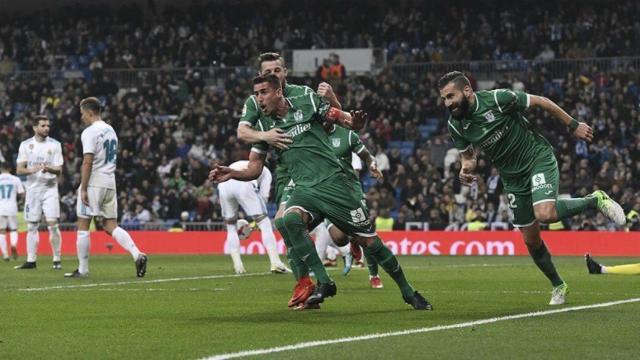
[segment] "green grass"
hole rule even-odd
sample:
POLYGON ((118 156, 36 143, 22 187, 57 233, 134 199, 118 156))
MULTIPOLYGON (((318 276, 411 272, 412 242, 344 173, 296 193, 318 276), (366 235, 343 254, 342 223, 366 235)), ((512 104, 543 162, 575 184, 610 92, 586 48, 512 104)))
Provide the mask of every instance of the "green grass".
MULTIPOLYGON (((294 282, 289 275, 264 275, 169 281, 155 283, 143 282, 152 280, 231 274, 231 261, 227 257, 207 256, 151 256, 147 276, 136 280, 132 259, 121 255, 91 258, 91 277, 87 279, 64 279, 61 272, 48 268, 50 258, 42 258, 36 271, 15 271, 10 268, 17 263, 0 263, 0 303, 2 310, 0 325, 0 359, 45 358, 78 358, 109 359, 138 358, 171 359, 197 358, 216 354, 281 346, 303 342, 460 323, 482 319, 552 309, 548 305, 550 286, 528 257, 404 257, 400 259, 411 282, 435 305, 432 312, 415 312, 402 302, 399 292, 389 277, 383 275, 385 289, 373 290, 368 287, 366 270, 355 269, 348 278, 332 271, 338 285, 339 295, 326 301, 320 311, 292 311, 285 306, 294 282), (103 284, 95 287, 58 288, 39 291, 23 291, 27 288, 93 284, 103 284), (120 281, 127 284, 108 284, 120 281)), ((640 350, 637 336, 640 324, 640 302, 604 308, 590 309, 448 330, 323 346, 271 354, 269 358, 278 359, 325 358, 329 356, 362 359, 385 358, 635 358, 640 350)), ((640 297, 638 278, 623 276, 588 276, 582 258, 555 258, 561 274, 570 285, 569 307, 640 297)), ((263 273, 268 267, 267 257, 244 257, 245 266, 250 273, 263 273)), ((75 258, 65 258, 63 265, 68 272, 76 266, 75 258)), ((630 262, 634 259, 598 259, 613 264, 630 262)))

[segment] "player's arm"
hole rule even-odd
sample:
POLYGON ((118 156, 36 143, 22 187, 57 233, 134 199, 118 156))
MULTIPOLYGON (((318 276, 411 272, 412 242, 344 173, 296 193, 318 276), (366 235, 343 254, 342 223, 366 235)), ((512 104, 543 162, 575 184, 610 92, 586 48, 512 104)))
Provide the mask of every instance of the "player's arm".
POLYGON ((382 182, 384 178, 382 172, 378 169, 376 160, 374 156, 370 153, 366 147, 361 141, 359 137, 355 132, 352 131, 348 133, 350 137, 349 141, 351 145, 350 149, 359 157, 369 170, 371 174, 377 181, 382 182))
POLYGON ((84 204, 88 206, 89 205, 87 189, 88 189, 88 185, 91 174, 94 155, 93 153, 84 153, 83 157, 83 161, 81 167, 81 176, 80 193, 81 199, 84 204))
POLYGON ((55 157, 54 157, 52 165, 45 165, 43 171, 57 175, 61 175, 62 171, 63 160, 62 153, 62 149, 61 145, 59 145, 56 151, 55 157))
POLYGON ((271 146, 281 149, 286 149, 289 147, 286 145, 292 143, 291 138, 278 128, 274 128, 267 131, 259 130, 252 128, 257 125, 260 117, 260 111, 254 96, 249 96, 244 104, 240 121, 237 130, 237 137, 242 141, 253 144, 264 142, 271 146))
POLYGON ((477 165, 477 155, 476 151, 470 142, 463 137, 459 129, 460 124, 456 124, 451 118, 448 121, 448 130, 454 143, 454 146, 458 149, 461 162, 461 169, 459 175, 461 183, 465 185, 470 185, 477 180, 477 177, 473 174, 477 165))
POLYGON ((31 175, 36 173, 44 169, 44 165, 42 164, 38 164, 34 167, 29 168, 26 161, 22 161, 24 162, 18 162, 16 166, 16 174, 19 175, 31 175))
POLYGON ((263 167, 263 169, 259 179, 258 178, 258 183, 260 195, 264 200, 266 202, 268 202, 272 180, 272 176, 271 172, 267 167, 263 167))
POLYGON ((591 127, 584 122, 579 122, 571 117, 571 116, 553 101, 545 97, 527 94, 529 97, 530 107, 537 107, 547 112, 560 121, 566 126, 570 128, 572 132, 577 138, 591 142, 593 139, 593 131, 591 127))
POLYGON ((241 181, 249 181, 257 179, 260 175, 263 169, 265 162, 266 153, 252 150, 249 157, 249 163, 246 169, 240 170, 236 170, 229 167, 217 165, 215 168, 210 171, 208 178, 211 181, 215 183, 221 183, 233 179, 241 181))
POLYGON ((333 90, 331 85, 325 82, 323 82, 318 85, 317 94, 321 97, 327 100, 331 106, 338 109, 342 109, 341 103, 339 101, 333 90))

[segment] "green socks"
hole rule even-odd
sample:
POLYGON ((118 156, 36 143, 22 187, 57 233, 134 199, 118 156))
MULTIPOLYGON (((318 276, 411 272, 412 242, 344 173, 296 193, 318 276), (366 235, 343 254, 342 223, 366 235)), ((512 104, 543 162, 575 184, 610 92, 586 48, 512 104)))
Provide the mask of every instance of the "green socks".
POLYGON ((284 224, 283 218, 275 219, 275 225, 278 230, 282 236, 284 241, 287 248, 287 259, 296 280, 298 280, 304 276, 308 276, 309 272, 309 268, 305 263, 301 261, 299 257, 294 254, 293 245, 290 240, 290 236, 284 224))
POLYGON ((551 282, 554 287, 561 285, 563 281, 558 274, 553 263, 551 259, 551 255, 548 250, 545 243, 543 241, 541 245, 538 249, 532 249, 528 247, 529 252, 534 262, 538 267, 545 275, 551 282))
POLYGON ((556 207, 558 219, 563 219, 575 215, 579 214, 583 212, 587 209, 595 209, 597 205, 597 197, 585 197, 583 198, 574 198, 556 199, 556 207))
POLYGON ((290 212, 282 217, 282 222, 289 236, 294 254, 296 256, 309 268, 314 272, 315 276, 319 283, 329 283, 333 281, 329 276, 316 251, 314 244, 309 235, 307 227, 302 218, 298 213, 290 212))
POLYGON ((371 256, 391 277, 399 287, 403 296, 408 297, 413 296, 415 290, 413 288, 408 282, 399 263, 398 263, 397 259, 393 254, 382 242, 379 237, 376 236, 373 243, 371 245, 364 247, 364 252, 365 256, 371 256))
POLYGON ((378 276, 378 264, 374 257, 372 256, 370 252, 366 251, 364 251, 364 257, 365 257, 370 277, 371 276, 378 276))

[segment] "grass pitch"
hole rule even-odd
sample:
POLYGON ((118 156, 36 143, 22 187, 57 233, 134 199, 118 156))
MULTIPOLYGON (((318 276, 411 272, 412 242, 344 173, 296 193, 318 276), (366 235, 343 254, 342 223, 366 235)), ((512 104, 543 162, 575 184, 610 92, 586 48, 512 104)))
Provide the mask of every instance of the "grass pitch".
MULTIPOLYGON (((230 258, 220 256, 151 256, 146 278, 136 279, 132 258, 123 256, 96 256, 91 259, 91 277, 87 279, 64 279, 61 272, 50 269, 50 258, 40 257, 38 270, 12 270, 16 262, 0 263, 0 304, 3 310, 0 325, 0 359, 67 358, 120 359, 126 358, 191 359, 261 349, 272 349, 256 357, 288 359, 340 357, 354 359, 401 358, 568 358, 636 358, 640 350, 637 334, 640 329, 640 302, 519 318, 484 324, 473 323, 479 320, 630 299, 640 299, 639 277, 587 275, 583 258, 555 258, 556 265, 570 287, 569 304, 559 307, 548 307, 550 285, 528 257, 401 257, 400 261, 409 279, 434 305, 435 311, 416 312, 402 302, 397 286, 383 273, 384 289, 370 289, 366 270, 355 269, 345 278, 339 270, 330 272, 338 284, 338 295, 326 301, 318 311, 294 311, 285 307, 293 285, 292 276, 267 274, 267 257, 244 256, 248 276, 233 276, 230 258), (273 348, 312 341, 344 338, 470 322, 465 328, 432 329, 428 332, 390 336, 274 352, 273 348)), ((635 259, 597 258, 607 264, 628 263, 635 259)), ((63 258, 64 272, 76 267, 76 258, 63 258)))

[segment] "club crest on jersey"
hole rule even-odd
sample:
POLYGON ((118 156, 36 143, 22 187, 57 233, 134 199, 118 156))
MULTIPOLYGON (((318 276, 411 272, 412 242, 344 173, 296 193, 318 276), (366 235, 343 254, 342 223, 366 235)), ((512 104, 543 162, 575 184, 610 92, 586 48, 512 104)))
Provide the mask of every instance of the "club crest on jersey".
POLYGON ((29 144, 29 150, 33 150, 34 146, 34 144, 29 144))
POLYGON ((294 119, 297 123, 298 122, 302 121, 304 116, 302 111, 301 110, 297 110, 294 114, 294 119))
POLYGON ((491 123, 491 122, 495 121, 495 117, 491 110, 490 110, 483 114, 483 115, 487 121, 487 122, 491 123))
POLYGON ((50 148, 47 152, 48 155, 52 155, 52 151, 50 148))
POLYGON ((341 141, 341 139, 339 138, 332 138, 332 143, 333 147, 337 148, 340 147, 341 141))

